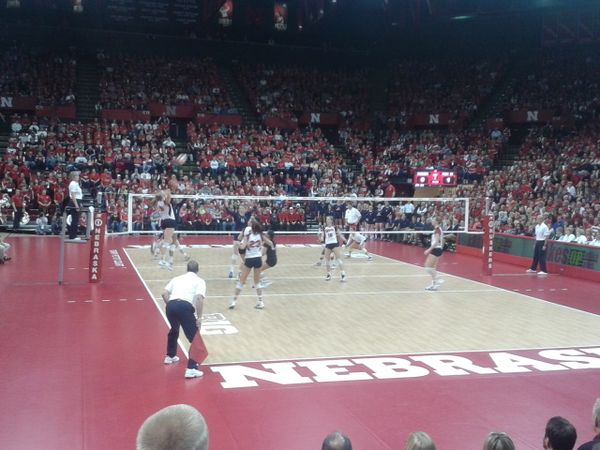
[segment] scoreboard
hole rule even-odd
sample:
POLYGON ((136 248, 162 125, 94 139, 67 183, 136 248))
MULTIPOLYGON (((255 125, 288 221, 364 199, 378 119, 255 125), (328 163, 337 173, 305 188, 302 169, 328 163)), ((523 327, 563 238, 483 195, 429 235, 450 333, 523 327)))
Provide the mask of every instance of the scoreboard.
POLYGON ((418 170, 415 174, 413 180, 414 187, 453 187, 457 186, 457 177, 455 172, 449 171, 427 170, 418 170))

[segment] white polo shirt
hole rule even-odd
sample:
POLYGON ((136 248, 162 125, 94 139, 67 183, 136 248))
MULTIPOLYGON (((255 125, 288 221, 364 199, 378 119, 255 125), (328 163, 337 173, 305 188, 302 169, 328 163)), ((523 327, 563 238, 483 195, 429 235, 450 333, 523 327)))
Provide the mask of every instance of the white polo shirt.
POLYGON ((81 200, 83 196, 81 187, 77 181, 73 180, 74 181, 71 181, 68 188, 69 190, 69 194, 73 196, 76 200, 81 200))
POLYGON ((352 207, 346 210, 345 215, 346 222, 351 225, 356 225, 360 221, 361 215, 361 214, 358 209, 352 206, 352 207))
POLYGON ((178 276, 172 279, 164 289, 169 293, 169 300, 173 300, 177 299, 187 301, 193 305, 194 296, 199 295, 205 298, 206 294, 206 282, 196 274, 192 272, 188 272, 183 275, 178 276))
POLYGON ((545 223, 542 223, 535 226, 535 235, 536 241, 544 241, 549 236, 550 232, 549 228, 548 227, 545 223))

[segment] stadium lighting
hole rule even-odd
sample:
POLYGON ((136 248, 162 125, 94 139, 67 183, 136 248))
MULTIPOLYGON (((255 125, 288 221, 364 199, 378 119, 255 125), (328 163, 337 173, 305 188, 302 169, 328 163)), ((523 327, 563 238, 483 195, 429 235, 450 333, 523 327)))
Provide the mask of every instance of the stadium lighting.
POLYGON ((472 18, 474 16, 468 15, 458 15, 460 16, 455 16, 450 19, 452 20, 467 20, 472 18))

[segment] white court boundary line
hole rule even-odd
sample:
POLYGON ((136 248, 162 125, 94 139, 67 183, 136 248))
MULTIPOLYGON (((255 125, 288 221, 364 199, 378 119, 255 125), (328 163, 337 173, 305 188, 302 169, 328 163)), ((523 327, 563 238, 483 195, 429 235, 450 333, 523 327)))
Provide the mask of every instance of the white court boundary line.
MULTIPOLYGON (((468 354, 477 353, 524 351, 539 351, 559 349, 590 348, 597 348, 597 345, 583 344, 585 345, 577 345, 546 347, 534 347, 467 350, 447 350, 420 352, 400 352, 396 353, 329 356, 324 356, 289 358, 258 360, 242 360, 238 361, 203 364, 208 367, 241 364, 254 364, 274 362, 338 359, 347 359, 377 357, 389 357, 411 355, 447 354, 464 353, 468 354)), ((465 292, 503 292, 524 297, 528 299, 545 303, 555 307, 560 307, 595 317, 599 316, 593 313, 568 306, 555 303, 518 292, 495 286, 482 282, 438 271, 446 276, 486 286, 482 291, 470 290, 465 292)), ((170 326, 162 309, 135 265, 126 249, 122 248, 139 278, 167 325, 170 326)), ((407 266, 419 268, 424 268, 416 264, 369 252, 378 257, 407 266)), ((419 290, 413 292, 432 295, 441 292, 453 292, 448 290, 432 291, 419 290)), ((181 340, 177 340, 183 353, 189 358, 187 350, 183 347, 181 340)), ((349 292, 332 293, 328 291, 327 295, 347 295, 349 292)), ((253 294, 243 294, 239 297, 256 296, 253 294)), ((282 295, 295 295, 293 294, 276 294, 272 296, 282 295)), ((210 296, 214 298, 219 298, 219 296, 210 296)), ((407 277, 416 275, 405 275, 407 277)), ((230 296, 221 296, 227 298, 230 296)))
MULTIPOLYGON (((552 302, 552 301, 542 299, 504 288, 495 286, 482 282, 444 272, 438 271, 440 273, 444 274, 444 276, 459 279, 465 281, 474 283, 496 289, 497 290, 524 297, 528 299, 533 300, 551 305, 551 306, 563 308, 595 317, 600 317, 599 315, 591 312, 579 309, 573 307, 552 302)), ((378 257, 397 262, 401 264, 416 267, 423 269, 423 266, 408 262, 373 253, 378 256, 378 257)), ((447 292, 442 289, 434 292, 447 292)))
MULTIPOLYGON (((142 283, 157 309, 167 325, 170 330, 170 325, 167 318, 165 313, 157 302, 156 299, 148 286, 146 282, 142 277, 136 266, 128 253, 126 248, 122 248, 130 263, 132 267, 135 271, 139 279, 142 283)), ((181 339, 178 339, 178 344, 183 353, 185 357, 189 359, 189 354, 183 345, 181 339)))

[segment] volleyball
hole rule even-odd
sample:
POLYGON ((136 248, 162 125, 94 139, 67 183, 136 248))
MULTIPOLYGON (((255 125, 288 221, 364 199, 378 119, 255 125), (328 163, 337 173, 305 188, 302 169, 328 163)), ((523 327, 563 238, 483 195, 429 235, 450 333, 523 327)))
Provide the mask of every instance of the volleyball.
POLYGON ((182 153, 178 155, 177 155, 175 159, 174 160, 174 164, 177 165, 184 165, 187 161, 188 158, 187 155, 188 154, 182 153))

